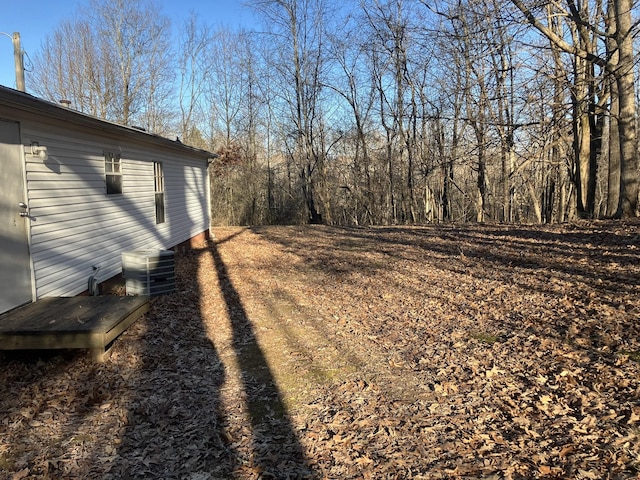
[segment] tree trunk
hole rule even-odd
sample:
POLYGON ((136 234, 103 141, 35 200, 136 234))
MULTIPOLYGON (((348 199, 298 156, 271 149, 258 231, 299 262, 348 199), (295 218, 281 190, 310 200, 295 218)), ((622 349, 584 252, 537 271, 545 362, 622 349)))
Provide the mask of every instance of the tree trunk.
POLYGON ((631 20, 632 0, 613 0, 617 27, 616 32, 616 39, 619 55, 619 61, 616 71, 616 79, 619 102, 619 118, 618 122, 620 142, 621 178, 621 193, 620 204, 617 215, 625 218, 638 216, 639 172, 639 166, 636 148, 636 131, 635 120, 636 114, 634 80, 634 63, 633 40, 631 33, 631 20))
POLYGON ((486 162, 484 148, 484 136, 481 137, 479 137, 478 147, 479 151, 478 156, 478 162, 477 166, 478 170, 477 177, 477 202, 476 221, 480 223, 485 221, 486 194, 486 189, 487 185, 486 178, 486 162))
POLYGON ((595 152, 592 152, 592 140, 593 132, 591 92, 590 80, 593 67, 589 62, 581 58, 576 57, 574 67, 575 82, 573 100, 573 129, 575 160, 576 164, 575 175, 578 213, 581 218, 593 218, 595 209, 595 199, 596 171, 595 152))
MULTIPOLYGON (((621 155, 618 118, 619 120, 619 95, 617 81, 614 74, 609 70, 606 80, 610 98, 610 103, 608 115, 608 156, 607 195, 607 204, 606 215, 612 217, 618 215, 620 206, 621 170, 621 155)), ((619 54, 615 37, 616 33, 616 18, 614 4, 611 0, 608 5, 607 14, 607 34, 606 45, 609 62, 612 67, 619 63, 619 54)))

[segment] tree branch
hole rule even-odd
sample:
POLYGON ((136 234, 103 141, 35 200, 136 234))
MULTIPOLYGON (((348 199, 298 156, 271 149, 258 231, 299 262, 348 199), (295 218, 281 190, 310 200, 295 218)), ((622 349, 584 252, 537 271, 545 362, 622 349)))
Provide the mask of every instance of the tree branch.
POLYGON ((524 15, 528 22, 547 38, 554 45, 561 50, 565 52, 586 60, 601 67, 607 67, 608 63, 605 59, 570 44, 537 18, 533 14, 524 4, 521 0, 510 0, 524 15))

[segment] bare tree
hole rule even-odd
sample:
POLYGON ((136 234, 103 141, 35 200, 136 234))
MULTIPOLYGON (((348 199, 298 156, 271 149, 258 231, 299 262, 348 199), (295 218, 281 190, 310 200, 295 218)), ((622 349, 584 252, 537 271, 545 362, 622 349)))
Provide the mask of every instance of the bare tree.
MULTIPOLYGON (((151 91, 153 85, 159 84, 158 79, 167 71, 174 72, 171 58, 169 20, 158 13, 159 9, 152 1, 140 0, 92 0, 87 15, 100 41, 98 48, 102 50, 104 58, 108 58, 112 69, 116 100, 112 109, 116 121, 123 124, 129 124, 143 108, 147 93, 151 91)), ((164 96, 166 91, 154 91, 153 100, 158 100, 164 96)))
POLYGON ((351 198, 349 212, 344 210, 337 215, 345 218, 349 217, 356 225, 377 222, 375 199, 373 192, 372 161, 370 150, 370 117, 375 97, 374 85, 372 84, 368 68, 368 45, 362 39, 361 25, 349 18, 349 23, 345 22, 345 29, 332 35, 329 40, 330 44, 330 54, 336 67, 327 85, 331 89, 345 102, 351 117, 347 124, 347 133, 342 140, 343 148, 342 158, 351 160, 339 186, 342 194, 351 198))
POLYGON ((618 53, 617 58, 613 56, 610 61, 609 70, 615 79, 617 90, 614 94, 617 96, 619 113, 617 125, 620 148, 620 169, 621 173, 620 192, 620 202, 616 215, 626 217, 639 216, 640 174, 640 161, 638 157, 636 138, 636 115, 635 92, 634 59, 631 14, 633 0, 612 0, 614 5, 613 12, 616 28, 614 37, 618 53))
POLYGON ((215 142, 226 148, 239 140, 238 136, 242 133, 237 127, 243 106, 242 98, 245 93, 245 87, 242 82, 241 69, 242 35, 225 28, 221 28, 214 34, 207 53, 208 73, 206 80, 206 97, 212 129, 211 136, 215 142))
POLYGON ((63 23, 48 39, 34 61, 35 92, 54 101, 62 98, 71 100, 75 108, 125 125, 136 124, 152 129, 167 130, 165 120, 170 105, 164 101, 171 89, 174 69, 171 58, 169 20, 158 13, 159 9, 152 1, 138 0, 92 0, 88 8, 79 12, 76 20, 63 23))
POLYGON ((294 161, 308 214, 309 222, 320 223, 323 219, 318 204, 318 184, 322 179, 324 157, 322 132, 322 112, 320 107, 323 69, 325 60, 324 23, 326 16, 324 0, 255 0, 251 3, 268 21, 272 31, 268 34, 268 41, 278 45, 281 55, 278 65, 274 65, 282 81, 282 100, 287 109, 286 118, 292 125, 286 137, 292 143, 288 151, 294 161))
POLYGON ((114 101, 115 96, 106 62, 102 57, 102 53, 97 47, 98 40, 89 21, 79 20, 64 22, 46 39, 42 50, 34 56, 34 66, 31 83, 35 93, 52 101, 69 100, 75 109, 103 118, 110 118, 109 108, 114 101))
POLYGON ((210 28, 206 25, 198 23, 196 15, 192 13, 183 25, 179 46, 178 63, 178 77, 179 81, 178 96, 178 105, 180 112, 180 120, 179 131, 183 142, 203 148, 212 148, 204 138, 202 133, 206 128, 205 118, 207 109, 205 103, 207 83, 210 73, 210 55, 212 47, 213 35, 210 28))
MULTIPOLYGON (((596 157, 600 144, 603 125, 604 106, 600 101, 605 95, 597 95, 607 90, 606 77, 611 76, 616 87, 609 89, 615 120, 609 124, 618 131, 611 137, 613 148, 619 142, 619 167, 613 163, 610 167, 620 171, 620 192, 616 216, 630 217, 638 215, 639 178, 635 126, 635 101, 631 12, 632 0, 610 0, 609 7, 602 7, 600 2, 583 2, 578 6, 571 0, 565 0, 565 7, 559 12, 568 23, 568 27, 573 34, 571 42, 552 28, 544 17, 536 16, 536 10, 526 5, 523 0, 510 0, 522 12, 528 22, 546 37, 554 48, 572 56, 574 64, 574 153, 576 157, 576 185, 578 189, 578 207, 582 216, 593 216, 595 212, 595 181, 596 157), (604 75, 596 77, 596 69, 601 69, 604 75), (600 43, 606 48, 598 48, 600 43)), ((617 185, 615 172, 610 172, 610 187, 616 195, 617 185)), ((611 158, 617 163, 617 150, 611 158)))

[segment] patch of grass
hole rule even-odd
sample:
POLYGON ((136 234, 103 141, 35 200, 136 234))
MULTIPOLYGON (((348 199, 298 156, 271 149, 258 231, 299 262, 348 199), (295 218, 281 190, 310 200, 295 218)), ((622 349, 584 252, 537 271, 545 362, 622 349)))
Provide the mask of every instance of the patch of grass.
POLYGON ((317 366, 311 366, 308 373, 308 377, 310 377, 314 383, 320 384, 329 383, 336 376, 335 371, 329 371, 317 366))
POLYGON ((312 365, 305 377, 310 380, 319 385, 326 385, 345 378, 350 375, 359 371, 359 368, 355 365, 349 363, 338 368, 328 368, 321 366, 312 365))
POLYGON ((499 341, 499 337, 497 335, 491 334, 484 332, 471 332, 470 337, 476 340, 481 343, 491 345, 499 341))
POLYGON ((628 356, 629 359, 636 362, 640 363, 640 351, 620 351, 620 354, 623 355, 628 356))
POLYGON ((0 471, 11 471, 15 470, 15 461, 10 457, 4 454, 0 454, 0 471))
POLYGON ((71 443, 75 445, 80 445, 84 443, 91 443, 95 440, 94 439, 93 437, 87 434, 80 434, 75 436, 71 439, 71 443))

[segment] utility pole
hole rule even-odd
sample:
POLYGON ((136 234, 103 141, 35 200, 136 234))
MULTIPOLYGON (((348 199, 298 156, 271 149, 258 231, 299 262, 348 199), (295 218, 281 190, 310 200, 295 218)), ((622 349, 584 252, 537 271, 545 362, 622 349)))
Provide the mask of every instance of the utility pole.
POLYGON ((12 41, 14 48, 14 58, 16 81, 16 89, 25 93, 24 63, 20 40, 20 36, 19 32, 14 32, 12 36, 4 32, 0 32, 0 33, 10 38, 12 41))
POLYGON ((13 35, 12 40, 14 47, 14 57, 16 80, 16 86, 19 91, 25 92, 24 64, 23 56, 21 47, 20 36, 19 32, 14 32, 13 35))

